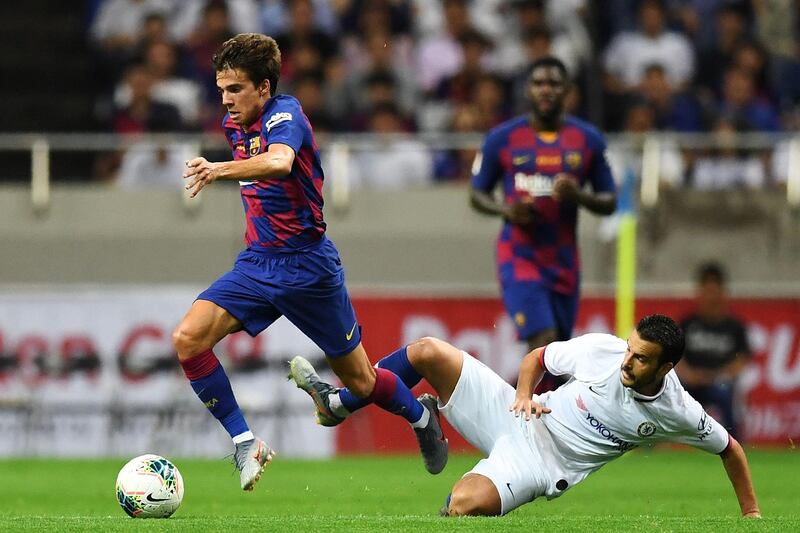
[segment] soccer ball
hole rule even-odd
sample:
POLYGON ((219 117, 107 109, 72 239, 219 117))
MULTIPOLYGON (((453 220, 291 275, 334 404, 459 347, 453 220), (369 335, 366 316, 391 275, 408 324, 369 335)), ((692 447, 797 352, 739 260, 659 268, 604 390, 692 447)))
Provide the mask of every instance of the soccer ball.
POLYGON ((146 454, 133 459, 123 466, 117 477, 116 484, 116 494, 118 502, 124 511, 130 516, 136 518, 167 518, 175 512, 181 503, 184 493, 184 487, 182 477, 175 465, 163 457, 152 454, 146 454))

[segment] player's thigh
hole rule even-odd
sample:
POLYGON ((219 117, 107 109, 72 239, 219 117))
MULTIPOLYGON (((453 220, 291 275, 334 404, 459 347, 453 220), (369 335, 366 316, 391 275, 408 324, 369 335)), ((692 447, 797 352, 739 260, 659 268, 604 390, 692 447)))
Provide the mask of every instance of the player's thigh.
POLYGON ((416 371, 425 378, 434 389, 439 397, 440 404, 448 403, 461 375, 464 356, 462 351, 446 342, 432 337, 425 337, 409 344, 407 348, 407 358, 416 371))
POLYGON ((179 358, 186 359, 205 349, 211 348, 225 336, 232 332, 241 330, 241 323, 223 308, 210 301, 196 299, 173 333, 173 341, 177 349, 179 358))
POLYGON ((273 303, 267 289, 268 285, 263 282, 263 272, 260 263, 265 262, 257 253, 246 250, 241 252, 234 265, 234 269, 224 274, 198 296, 198 300, 203 300, 211 302, 223 309, 241 323, 241 328, 253 337, 257 335, 281 316, 280 312, 273 303))
POLYGON ((298 254, 296 278, 284 283, 276 293, 273 302, 279 311, 321 348, 328 358, 337 358, 349 355, 357 349, 361 341, 361 334, 354 309, 344 282, 344 274, 337 256, 324 254, 320 251, 298 254))
POLYGON ((516 391, 491 369, 470 355, 463 352, 463 362, 459 378, 447 403, 440 402, 440 411, 454 428, 469 442, 486 455, 494 448, 497 439, 506 434, 519 432, 520 420, 510 410, 516 391))
POLYGON ((564 294, 553 292, 551 295, 552 308, 558 332, 558 338, 555 340, 566 340, 571 339, 577 315, 579 299, 579 294, 577 291, 572 294, 564 294))
POLYGON ((540 332, 549 329, 556 329, 557 325, 551 304, 550 293, 548 289, 535 282, 503 281, 502 286, 502 295, 505 307, 517 330, 519 340, 525 341, 540 332))
POLYGON ((506 514, 516 508, 545 494, 547 489, 547 478, 542 465, 536 459, 537 455, 532 451, 522 432, 516 432, 501 436, 486 458, 480 461, 469 473, 479 475, 489 479, 494 486, 501 502, 499 514, 506 514))

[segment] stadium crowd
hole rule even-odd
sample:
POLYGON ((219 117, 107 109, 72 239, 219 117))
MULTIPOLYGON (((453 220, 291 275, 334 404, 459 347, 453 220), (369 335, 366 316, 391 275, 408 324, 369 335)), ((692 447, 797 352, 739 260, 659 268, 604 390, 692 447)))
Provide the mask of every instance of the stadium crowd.
MULTIPOLYGON (((523 90, 531 62, 550 54, 563 60, 576 82, 568 100, 569 113, 592 119, 609 132, 642 131, 710 132, 789 131, 800 127, 800 55, 797 36, 800 31, 800 4, 787 0, 477 0, 95 0, 87 31, 94 53, 98 84, 97 115, 110 130, 121 133, 152 131, 212 131, 220 129, 222 113, 210 59, 215 48, 238 32, 260 32, 275 36, 284 57, 278 91, 296 95, 317 132, 483 132, 528 108, 523 90)), ((759 186, 768 182, 766 166, 746 155, 732 150, 697 155, 676 178, 706 189, 732 185, 759 186), (731 173, 735 168, 740 176, 717 183, 715 177, 731 173)), ((394 150, 394 158, 440 181, 468 179, 474 151, 455 151, 432 154, 420 143, 412 141, 394 150)), ((397 183, 385 176, 379 187, 397 183)))

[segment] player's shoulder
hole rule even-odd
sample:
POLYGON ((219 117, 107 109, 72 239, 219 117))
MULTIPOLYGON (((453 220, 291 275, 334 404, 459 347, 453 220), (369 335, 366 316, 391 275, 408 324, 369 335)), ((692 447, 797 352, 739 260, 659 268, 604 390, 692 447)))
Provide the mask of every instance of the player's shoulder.
POLYGON ((571 115, 565 116, 564 123, 567 126, 575 128, 582 132, 590 142, 595 143, 605 144, 605 139, 603 134, 597 126, 587 121, 571 115))
POLYGON ((679 378, 673 368, 665 377, 664 389, 659 397, 660 402, 657 402, 657 406, 661 407, 663 416, 671 420, 673 424, 679 428, 693 426, 698 423, 699 411, 703 410, 697 401, 686 391, 681 383, 679 378))
POLYGON ((264 125, 268 131, 274 126, 282 122, 291 122, 296 121, 302 125, 304 121, 302 120, 303 114, 302 108, 300 102, 293 96, 286 94, 280 94, 273 97, 268 104, 262 117, 264 125))
POLYGON ((604 333, 587 333, 575 338, 576 340, 580 340, 580 342, 594 347, 599 351, 607 350, 614 351, 625 350, 628 342, 612 334, 604 333))
POLYGON ((691 416, 689 407, 696 401, 684 388, 674 368, 668 372, 664 378, 665 382, 661 393, 658 398, 661 401, 657 402, 670 414, 671 418, 679 420, 687 419, 691 416))
POLYGON ((526 115, 521 115, 507 120, 490 129, 486 136, 487 140, 495 140, 502 141, 506 139, 510 133, 519 128, 528 126, 528 119, 526 115))
POLYGON ((745 329, 745 325, 743 320, 735 314, 729 314, 724 318, 724 322, 725 326, 731 329, 745 329))
POLYGON ((595 357, 615 357, 625 353, 627 346, 626 341, 613 335, 605 333, 587 333, 559 343, 552 343, 554 347, 557 347, 563 350, 577 352, 595 357))
POLYGON ((298 99, 292 95, 286 94, 279 94, 272 97, 272 101, 268 107, 270 109, 276 109, 293 108, 300 109, 301 105, 298 99))

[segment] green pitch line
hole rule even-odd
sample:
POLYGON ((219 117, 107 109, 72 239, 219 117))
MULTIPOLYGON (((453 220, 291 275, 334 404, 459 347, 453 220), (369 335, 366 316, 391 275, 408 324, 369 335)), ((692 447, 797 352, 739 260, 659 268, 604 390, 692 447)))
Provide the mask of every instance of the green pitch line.
POLYGON ((638 450, 609 465, 556 501, 537 501, 502 518, 442 519, 436 513, 453 483, 479 459, 473 456, 453 456, 444 472, 438 476, 427 475, 418 457, 356 457, 322 461, 275 460, 253 493, 242 493, 231 465, 223 461, 175 460, 187 486, 183 506, 168 520, 136 520, 128 518, 118 506, 114 496, 114 482, 118 470, 127 460, 0 460, 0 531, 293 531, 494 531, 687 531, 731 533, 741 531, 800 531, 800 456, 797 451, 749 452, 755 484, 765 518, 757 522, 740 519, 735 498, 717 457, 693 451, 644 451, 638 450))

